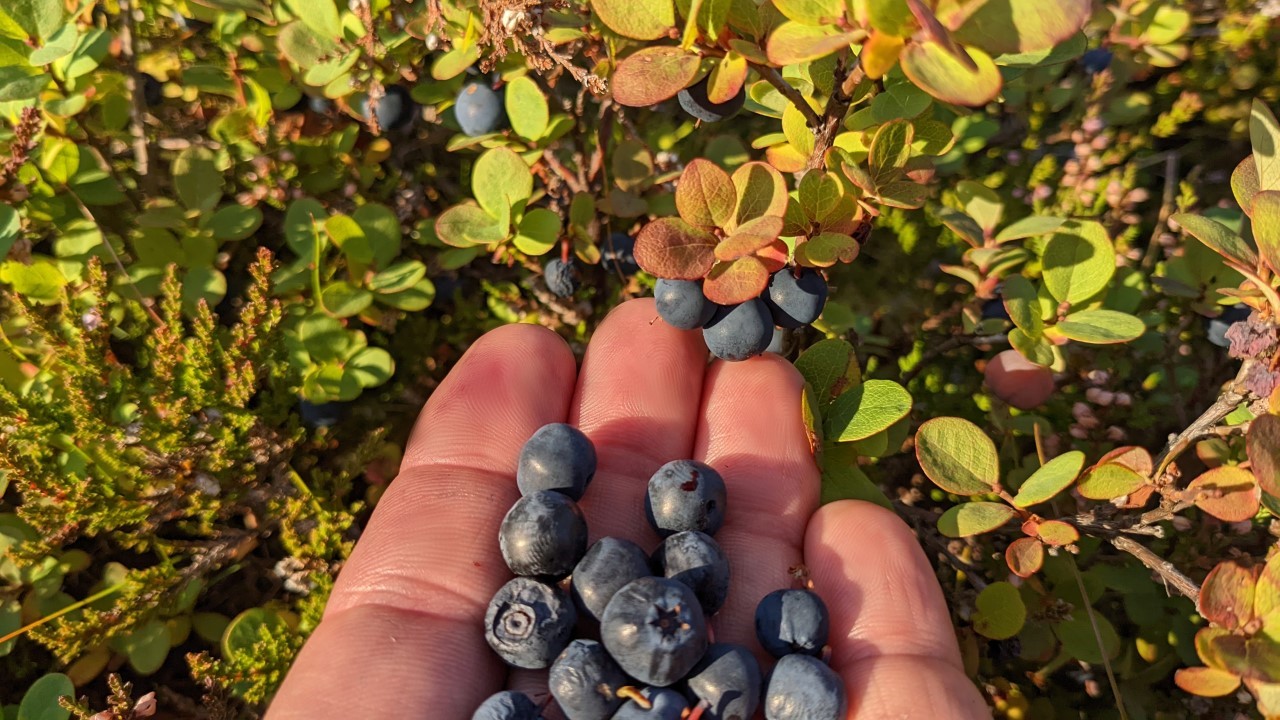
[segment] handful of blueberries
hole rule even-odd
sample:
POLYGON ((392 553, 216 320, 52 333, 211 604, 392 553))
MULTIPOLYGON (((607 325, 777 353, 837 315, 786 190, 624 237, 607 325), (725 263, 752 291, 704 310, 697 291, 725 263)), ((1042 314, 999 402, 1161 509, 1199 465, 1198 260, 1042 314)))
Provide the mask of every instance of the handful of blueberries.
MULTIPOLYGON (((650 480, 643 511, 663 540, 651 556, 629 540, 605 536, 588 548, 586 520, 578 504, 596 471, 596 453, 590 440, 573 426, 557 423, 541 427, 522 448, 516 478, 522 495, 502 521, 498 537, 503 558, 516 577, 499 589, 489 604, 485 620, 485 640, 509 666, 530 669, 549 668, 549 691, 568 720, 749 720, 762 702, 767 720, 843 720, 848 710, 843 682, 822 660, 830 626, 824 601, 808 589, 783 589, 770 593, 758 605, 754 622, 760 646, 780 660, 766 679, 748 647, 713 641, 707 621, 726 603, 731 573, 727 558, 712 536, 722 527, 726 513, 726 486, 712 467, 692 459, 666 463, 650 480)), ((503 690, 487 699, 475 712, 472 720, 540 720, 542 708, 524 693, 503 690)))

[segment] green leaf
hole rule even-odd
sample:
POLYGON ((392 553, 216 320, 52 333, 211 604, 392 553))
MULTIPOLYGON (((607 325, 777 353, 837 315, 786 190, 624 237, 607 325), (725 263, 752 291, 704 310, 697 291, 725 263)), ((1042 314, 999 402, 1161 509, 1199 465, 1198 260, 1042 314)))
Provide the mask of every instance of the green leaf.
POLYGON ((356 315, 366 309, 373 302, 373 294, 363 287, 356 286, 346 281, 338 281, 329 284, 322 291, 321 298, 325 309, 335 316, 341 318, 356 315))
POLYGON ((1004 305, 1014 325, 1021 330, 1031 339, 1037 339, 1043 334, 1044 324, 1041 314, 1041 306, 1036 288, 1022 275, 1011 275, 1003 279, 1002 293, 1004 305))
POLYGON ((1099 464, 1087 471, 1078 484, 1077 490, 1084 498, 1096 500, 1109 500, 1129 495, 1146 483, 1146 479, 1130 468, 1115 462, 1099 464))
POLYGON ((1252 199, 1252 229, 1259 253, 1273 271, 1280 271, 1280 191, 1272 190, 1265 190, 1255 194, 1252 199))
POLYGON ((673 2, 669 0, 646 0, 640 3, 633 0, 591 0, 591 8, 606 27, 624 37, 639 40, 655 40, 661 38, 674 26, 676 21, 673 2))
POLYGON ((534 208, 525 214, 518 226, 514 243, 520 251, 532 256, 540 256, 550 251, 556 244, 560 237, 562 228, 559 214, 543 208, 534 208))
POLYGON ((322 36, 303 21, 294 21, 284 26, 279 32, 278 43, 281 53, 290 61, 304 69, 316 66, 337 50, 337 46, 333 38, 322 36))
POLYGON ((168 627, 164 621, 157 618, 152 618, 126 636, 124 643, 124 652, 128 657, 131 667, 140 675, 150 675, 159 670, 168 656, 171 645, 171 637, 168 627))
POLYGON ((788 19, 809 25, 821 26, 834 25, 835 21, 844 17, 845 13, 845 3, 841 0, 773 0, 774 7, 788 19))
POLYGON ((983 230, 973 218, 961 211, 935 203, 929 203, 929 212, 946 226, 974 247, 981 247, 984 240, 983 230))
POLYGON ((0 11, 6 14, 31 37, 43 39, 49 38, 61 27, 64 13, 63 3, 59 0, 7 0, 0 11))
POLYGON ((980 3, 972 3, 958 11, 969 13, 961 26, 942 18, 949 27, 959 27, 954 33, 955 39, 960 42, 979 46, 993 55, 1032 52, 1049 49, 1079 32, 1090 17, 1092 6, 1090 0, 988 0, 980 3))
POLYGON ((5 257, 19 237, 21 229, 21 218, 16 210, 9 205, 0 203, 0 258, 5 257))
POLYGON ((1230 182, 1235 199, 1246 215, 1252 216, 1252 199, 1255 194, 1260 191, 1257 165, 1252 153, 1238 164, 1232 174, 1230 182))
POLYGON ((1110 239, 1101 224, 1091 221, 1067 221, 1049 240, 1042 255, 1043 275, 1046 287, 1056 300, 1073 304, 1086 300, 1106 287, 1115 272, 1115 252, 1110 239))
POLYGON ((837 397, 826 414, 825 436, 833 442, 844 442, 864 439, 888 428, 906 416, 912 405, 912 397, 900 384, 887 380, 868 380, 837 397))
POLYGON ((888 172, 903 168, 910 156, 910 147, 913 140, 913 127, 908 121, 899 119, 886 123, 877 130, 871 142, 868 154, 868 160, 873 176, 877 183, 891 179, 894 173, 888 172))
POLYGON ((354 374, 361 386, 366 388, 379 386, 389 380, 394 370, 394 362, 389 353, 381 348, 367 347, 360 351, 347 362, 347 370, 354 374))
POLYGON ((493 217, 500 218, 511 214, 512 208, 528 200, 533 191, 533 179, 531 171, 523 159, 513 151, 505 147, 488 150, 478 158, 473 169, 472 188, 478 204, 493 217))
POLYGON ((769 36, 766 48, 767 58, 774 64, 780 66, 790 65, 818 60, 845 48, 863 38, 865 34, 861 31, 843 31, 834 25, 818 26, 787 20, 778 25, 769 36))
POLYGON ((800 110, 788 101, 783 110, 782 117, 782 130, 790 146, 801 156, 806 158, 814 151, 815 139, 805 117, 800 110))
POLYGON ((1002 526, 1017 515, 1017 511, 1005 504, 994 502, 965 502, 952 507, 941 516, 938 521, 939 532, 946 537, 961 538, 990 532, 1002 526))
POLYGON ((75 689, 73 683, 66 675, 59 673, 50 673, 39 678, 27 689, 17 710, 17 720, 66 720, 70 715, 70 711, 62 708, 58 699, 65 697, 75 700, 75 689))
POLYGON ((999 484, 999 460, 993 442, 979 427, 967 420, 951 417, 939 417, 927 421, 919 428, 916 438, 916 454, 924 472, 934 483, 947 492, 964 496, 992 492, 999 484))
POLYGON ((1256 267, 1259 259, 1257 254, 1249 244, 1238 235, 1216 221, 1208 218, 1187 213, 1175 213, 1170 217, 1187 232, 1226 259, 1250 269, 1256 267))
MULTIPOLYGON (((322 228, 329 215, 323 204, 313 198, 307 197, 292 202, 287 209, 284 221, 284 231, 286 243, 292 252, 303 258, 309 259, 313 258, 317 223, 322 228)), ((328 242, 327 235, 319 232, 322 251, 328 242)))
POLYGON ((687 223, 680 218, 664 217, 649 223, 637 234, 634 252, 637 264, 647 272, 660 278, 694 280, 703 278, 711 269, 715 262, 714 249, 718 242, 715 235, 687 223))
MULTIPOLYGON (((611 164, 614 183, 624 191, 639 191, 653 182, 654 174, 653 157, 645 145, 638 140, 627 138, 616 144, 611 154, 611 164)), ((594 200, 590 194, 577 192, 571 205, 570 218, 572 223, 585 228, 594 216, 594 200)))
POLYGON ((612 80, 613 99, 621 105, 632 107, 648 107, 673 97, 681 90, 693 83, 698 74, 701 62, 699 55, 671 46, 653 46, 644 48, 622 60, 615 71, 612 80))
POLYGON ((847 443, 827 446, 823 453, 822 474, 821 503, 825 504, 845 499, 852 499, 875 503, 887 509, 893 509, 892 504, 881 490, 863 472, 857 464, 857 455, 852 444, 847 443))
POLYGON ((828 219, 828 216, 840 206, 843 190, 840 180, 834 172, 826 172, 810 171, 805 174, 798 184, 797 195, 799 206, 808 220, 820 223, 828 219))
POLYGON ((348 332, 338 320, 318 312, 314 312, 300 320, 296 329, 298 339, 314 361, 336 360, 343 358, 352 344, 353 334, 348 332))
POLYGON ((549 121, 549 111, 546 99, 536 82, 527 76, 520 76, 513 79, 506 85, 504 99, 507 114, 513 130, 520 136, 528 140, 537 140, 545 134, 549 121))
POLYGON ((1008 639, 1020 632, 1026 620, 1027 611, 1019 590, 1010 583, 1001 581, 992 583, 982 590, 975 600, 976 608, 972 617, 974 631, 985 637, 998 640, 1008 639))
POLYGON ((407 289, 417 283, 425 277, 427 269, 422 262, 415 260, 410 260, 394 264, 370 278, 367 284, 369 290, 379 293, 396 293, 407 289))
POLYGON ((1010 224, 995 236, 995 241, 1002 244, 1010 241, 1043 235, 1057 230, 1065 223, 1065 219, 1047 216, 1028 216, 1010 224))
POLYGON ((471 43, 456 45, 446 52, 439 54, 432 65, 431 72, 432 78, 438 81, 446 81, 458 76, 474 65, 480 59, 480 51, 477 44, 471 43))
POLYGON ((230 661, 238 657, 247 656, 254 652, 254 647, 262 638, 262 632, 277 633, 287 629, 286 621, 276 612, 260 607, 256 607, 244 611, 231 620, 224 631, 221 641, 221 646, 223 658, 230 661))
POLYGON ((956 105, 971 106, 981 106, 994 99, 1000 91, 1002 83, 999 71, 989 55, 974 47, 964 48, 975 63, 975 68, 968 67, 941 44, 930 40, 922 42, 911 42, 903 50, 900 61, 903 71, 912 82, 938 100, 956 105))
POLYGON ((371 255, 371 262, 378 267, 388 266, 400 253, 402 236, 399 220, 390 208, 378 203, 368 203, 356 209, 351 217, 361 228, 371 255))
POLYGON ((1096 611, 1091 614, 1099 627, 1096 635, 1088 613, 1084 608, 1078 608, 1069 619, 1061 621, 1054 626, 1054 632, 1062 643, 1063 650, 1071 656, 1083 662, 1101 664, 1105 659, 1114 658, 1121 650, 1121 643, 1112 623, 1103 615, 1096 611), (1102 637, 1102 646, 1099 648, 1098 635, 1102 637))
POLYGON ((1035 473, 1022 484, 1014 498, 1014 503, 1017 507, 1024 508, 1050 500, 1072 484, 1081 471, 1085 458, 1084 453, 1077 451, 1070 451, 1054 458, 1035 471, 1035 473))
POLYGON ((68 281, 52 262, 38 260, 29 266, 17 261, 7 261, 0 265, 0 281, 6 282, 13 286, 14 291, 31 301, 43 303, 52 303, 59 299, 59 291, 68 281))
POLYGON ((1280 125, 1275 116, 1261 100, 1253 99, 1249 125, 1254 158, 1257 168, 1257 179, 1260 190, 1280 190, 1280 125))
POLYGON ((956 184, 956 193, 966 213, 972 217, 987 233, 991 233, 999 224, 1002 218, 1004 210, 1003 202, 995 191, 978 182, 970 180, 963 180, 956 184))
POLYGON ((207 212, 214 209, 222 197, 223 173, 218 170, 212 151, 197 147, 191 147, 181 152, 175 159, 172 166, 174 188, 180 201, 189 209, 207 212))
POLYGON ((753 161, 746 163, 735 170, 731 177, 737 196, 737 205, 732 223, 723 229, 730 231, 752 220, 766 216, 784 217, 789 201, 786 183, 781 174, 774 168, 766 163, 753 161))
POLYGON ((47 65, 72 54, 80 37, 76 24, 67 24, 62 26, 48 39, 44 45, 32 51, 27 61, 33 66, 38 67, 47 65))
POLYGON ((486 245, 507 239, 508 229, 501 227, 493 217, 478 206, 471 204, 461 204, 448 209, 437 218, 435 225, 436 234, 442 242, 454 247, 464 248, 474 245, 486 245))
POLYGON ((50 79, 49 74, 17 66, 0 67, 0 102, 27 100, 35 99, 49 85, 50 79))
POLYGON ((728 174, 709 160, 694 158, 683 170, 676 186, 675 203, 681 218, 689 224, 704 227, 721 227, 730 224, 736 205, 735 187, 728 174))
POLYGON ((334 0, 287 0, 285 4, 293 15, 297 17, 320 37, 335 40, 341 39, 343 34, 341 17, 334 0))
POLYGON ((1103 309, 1094 309, 1072 313, 1053 327, 1064 336, 1073 340, 1094 344, 1111 344, 1127 342, 1139 338, 1147 329, 1142 320, 1126 313, 1103 309))
MULTIPOLYGON (((15 600, 0 601, 0 636, 7 635, 22 627, 22 605, 15 600)), ((7 656, 16 647, 17 637, 0 644, 0 657, 7 656)), ((5 480, 0 478, 0 489, 5 485, 5 480)), ((0 495, 3 495, 2 489, 0 495)))
MULTIPOLYGON (((429 279, 423 278, 407 289, 391 294, 378 295, 376 299, 381 303, 408 312, 415 312, 420 311, 430 306, 434 299, 436 292, 434 285, 429 279)), ((466 252, 461 250, 451 250, 441 254, 442 258, 453 252, 466 252)))
POLYGON ((824 405, 829 402, 851 385, 861 383, 861 374, 854 348, 846 341, 838 338, 819 341, 805 350, 795 361, 796 368, 811 387, 819 404, 824 405))
POLYGON ((236 204, 222 206, 210 217, 209 228, 213 233, 215 238, 221 240, 242 240, 249 237, 259 229, 263 221, 263 213, 256 207, 247 207, 236 204))
POLYGON ((210 265, 198 265, 188 269, 182 279, 182 292, 184 309, 189 313, 193 313, 202 299, 211 307, 218 304, 227 293, 227 281, 224 274, 210 265))

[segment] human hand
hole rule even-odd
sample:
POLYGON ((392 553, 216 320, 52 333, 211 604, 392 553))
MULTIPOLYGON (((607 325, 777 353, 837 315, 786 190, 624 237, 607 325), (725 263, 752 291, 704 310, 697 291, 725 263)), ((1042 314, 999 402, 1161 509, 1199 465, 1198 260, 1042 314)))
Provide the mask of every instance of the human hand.
POLYGON ((707 362, 702 338, 657 322, 652 300, 636 300, 616 308, 596 331, 579 373, 572 354, 560 337, 535 325, 508 325, 486 335, 474 344, 430 398, 412 433, 399 474, 383 497, 331 595, 323 621, 308 641, 268 712, 268 720, 346 718, 468 718, 485 697, 504 688, 521 689, 540 701, 545 695, 545 671, 508 670, 484 640, 483 617, 492 594, 511 577, 497 546, 498 525, 519 494, 514 476, 521 445, 543 424, 566 421, 582 429, 597 446, 598 470, 581 503, 592 539, 619 535, 650 549, 660 542, 641 510, 649 477, 667 460, 700 459, 720 471, 728 488, 728 513, 716 538, 729 557, 732 573, 729 600, 711 622, 717 641, 743 644, 766 660, 754 637, 754 609, 764 594, 792 585, 788 569, 803 563, 830 612, 831 665, 845 680, 852 718, 981 718, 991 713, 962 668, 956 639, 940 588, 913 534, 894 514, 872 504, 846 500, 819 507, 819 473, 811 455, 800 414, 801 378, 786 360, 768 355, 741 363, 707 362))

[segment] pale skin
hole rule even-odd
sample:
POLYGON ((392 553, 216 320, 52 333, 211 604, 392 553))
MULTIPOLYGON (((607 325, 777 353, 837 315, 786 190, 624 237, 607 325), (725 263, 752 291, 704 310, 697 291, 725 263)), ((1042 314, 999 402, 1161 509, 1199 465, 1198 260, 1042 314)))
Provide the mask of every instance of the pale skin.
POLYGON ((497 531, 502 517, 519 496, 514 477, 520 446, 538 427, 551 422, 571 422, 592 438, 600 467, 582 502, 592 540, 609 535, 629 538, 649 551, 660 541, 643 517, 643 494, 652 472, 669 460, 694 457, 720 470, 728 487, 728 519, 716 537, 730 558, 733 578, 728 602, 712 622, 716 640, 744 644, 765 660, 754 637, 753 614, 758 600, 774 589, 793 586, 789 568, 803 564, 831 612, 830 664, 844 679, 850 700, 849 719, 911 718, 946 719, 990 718, 990 711, 963 669, 955 635, 940 587, 912 532, 896 515, 873 504, 846 500, 819 507, 819 476, 800 416, 801 377, 787 361, 770 355, 739 363, 708 362, 698 333, 676 331, 658 320, 651 300, 635 300, 616 308, 595 333, 580 369, 565 341, 543 327, 513 324, 490 332, 473 345, 430 398, 410 438, 399 475, 386 492, 341 574, 321 623, 304 648, 267 713, 268 720, 374 717, 467 719, 486 696, 505 688, 523 689, 539 700, 545 696, 545 671, 509 671, 487 645, 482 634, 485 609, 493 593, 511 577, 498 550, 497 531))

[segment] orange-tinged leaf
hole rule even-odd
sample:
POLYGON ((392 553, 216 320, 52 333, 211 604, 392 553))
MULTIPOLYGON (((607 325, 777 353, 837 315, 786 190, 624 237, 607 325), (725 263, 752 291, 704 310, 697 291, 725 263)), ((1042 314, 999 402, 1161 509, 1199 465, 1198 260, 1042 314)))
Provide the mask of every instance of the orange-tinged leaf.
POLYGON ((1045 554, 1043 544, 1035 538, 1025 537, 1012 541, 1005 552, 1005 559, 1008 566, 1013 573, 1023 578, 1029 577, 1042 567, 1045 554))
POLYGON ((1255 158, 1251 155, 1240 162, 1232 173, 1230 182, 1235 199, 1246 215, 1252 217, 1253 211, 1253 198, 1260 190, 1260 183, 1255 158))
POLYGON ((770 215, 784 218, 789 199, 786 183, 780 172, 766 163, 755 161, 743 164, 730 176, 736 191, 737 203, 733 223, 724 228, 729 231, 733 231, 740 225, 757 218, 770 215))
POLYGON ((729 51, 716 65, 710 73, 707 91, 708 101, 718 104, 727 102, 737 96, 743 86, 748 74, 748 64, 746 58, 734 51, 729 51))
MULTIPOLYGON (((978 45, 994 54, 1035 52, 1049 49, 1076 34, 1090 17, 1092 6, 1091 0, 988 0, 964 4, 964 22, 958 26, 954 34, 957 40, 978 45)), ((954 22, 960 18, 954 15, 947 20, 954 22)))
POLYGON ((1258 712, 1270 720, 1280 717, 1280 683, 1272 683, 1246 678, 1244 682, 1250 693, 1254 696, 1258 712))
POLYGON ((1123 503, 1117 504, 1117 507, 1123 509, 1136 509, 1145 507, 1156 493, 1156 486, 1148 484, 1140 487, 1136 490, 1128 495, 1123 503))
POLYGON ((905 44, 905 38, 873 30, 865 43, 860 58, 862 66, 867 76, 874 80, 880 79, 896 65, 900 54, 905 44))
POLYGON ((1228 672, 1207 667, 1194 667, 1177 670, 1174 679, 1178 687, 1189 693, 1202 697, 1221 697, 1233 693, 1241 684, 1240 677, 1228 672))
POLYGON ((1188 485, 1187 493, 1195 493, 1195 505, 1212 516, 1227 522, 1237 522, 1250 519, 1256 515, 1260 506, 1260 491, 1252 473, 1237 466, 1228 465, 1211 469, 1197 477, 1188 485))
POLYGON ((715 263, 714 250, 718 238, 710 233, 688 224, 678 218, 668 218, 655 220, 644 227, 637 236, 634 252, 637 263, 646 271, 660 278, 692 280, 703 278, 715 263))
POLYGON ((819 59, 845 48, 864 37, 864 33, 860 30, 845 32, 832 25, 824 26, 808 25, 790 19, 779 24, 767 38, 766 53, 771 63, 782 66, 819 59))
POLYGON ((1050 545, 1062 547, 1077 542, 1080 536, 1078 530, 1073 526, 1066 522, 1058 520, 1049 520, 1038 524, 1037 533, 1041 540, 1050 545))
POLYGON ((1207 575, 1201 589, 1197 610, 1206 619, 1229 631, 1235 631, 1252 620, 1256 579, 1260 571, 1260 567, 1247 567, 1234 560, 1228 560, 1220 563, 1207 575))
POLYGON ((941 44, 933 41, 911 42, 904 48, 900 60, 904 72, 913 83, 937 99, 951 104, 967 106, 981 106, 994 99, 1000 91, 1002 84, 1001 76, 990 56, 975 47, 965 48, 975 65, 974 70, 968 67, 941 44))
POLYGON ((1154 470, 1153 460, 1149 451, 1139 446, 1126 446, 1117 448, 1107 453, 1099 460, 1098 464, 1114 462, 1129 468, 1148 478, 1154 470))
POLYGON ((644 48, 620 61, 612 79, 613 99, 622 105, 633 107, 648 107, 672 97, 692 83, 697 76, 701 60, 699 56, 675 46, 654 46, 644 48))
POLYGON ((676 207, 682 219, 691 224, 706 227, 719 227, 730 221, 736 204, 735 187, 728 174, 714 163, 705 159, 699 158, 691 161, 682 172, 676 185, 675 198, 676 207))
POLYGON ((781 216, 773 215, 767 215, 743 223, 738 226, 736 232, 760 236, 765 236, 776 239, 782 232, 785 223, 781 216))
POLYGON ((1231 635, 1231 633, 1223 628, 1210 626, 1201 628, 1194 637, 1194 645, 1197 655, 1207 666, 1217 669, 1226 669, 1226 664, 1218 654, 1217 638, 1231 635))
POLYGON ((861 247, 854 238, 846 234, 823 232, 798 244, 796 250, 797 262, 803 265, 813 267, 830 267, 839 262, 849 263, 856 259, 861 247))
POLYGON ((806 167, 808 158, 795 149, 789 142, 772 146, 766 149, 765 156, 768 163, 780 172, 793 173, 799 172, 806 167))
POLYGON ((777 240, 769 246, 756 253, 756 257, 761 260, 769 274, 775 273, 786 267, 789 257, 789 249, 785 241, 781 240, 777 240))
POLYGON ((1254 606, 1254 613, 1257 617, 1268 618, 1280 608, 1280 553, 1274 553, 1265 564, 1258 577, 1255 585, 1254 606))
POLYGON ((1087 471, 1077 486, 1078 493, 1085 498, 1097 500, 1108 500, 1128 495, 1138 489, 1146 482, 1144 477, 1125 466, 1114 462, 1097 465, 1087 471))
POLYGON ((753 255, 757 252, 769 246, 775 241, 776 237, 763 236, 740 232, 720 242, 715 249, 715 256, 718 261, 729 262, 745 256, 753 255))
POLYGON ((768 282, 769 274, 762 262, 754 256, 745 256, 731 262, 721 262, 716 264, 707 275, 703 285, 703 291, 706 298, 711 301, 723 305, 735 305, 757 297, 763 292, 768 282))

